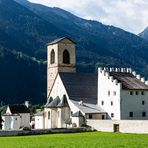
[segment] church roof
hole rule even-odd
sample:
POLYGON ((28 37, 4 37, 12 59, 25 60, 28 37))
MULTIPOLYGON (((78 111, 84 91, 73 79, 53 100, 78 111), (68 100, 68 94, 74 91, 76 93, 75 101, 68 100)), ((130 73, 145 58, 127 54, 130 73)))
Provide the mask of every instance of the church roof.
POLYGON ((51 45, 56 44, 65 39, 67 39, 71 41, 71 42, 75 44, 75 42, 74 41, 67 37, 61 37, 63 38, 59 38, 47 44, 47 45, 51 45))
POLYGON ((48 104, 52 102, 53 100, 53 98, 51 96, 48 101, 48 104))
POLYGON ((95 104, 90 103, 86 101, 85 100, 81 106, 80 103, 78 101, 72 100, 72 101, 75 105, 75 107, 76 105, 78 109, 82 112, 86 114, 92 114, 97 113, 95 114, 100 113, 106 113, 101 107, 95 104))
POLYGON ((83 113, 82 115, 81 111, 79 111, 75 112, 73 115, 72 113, 72 117, 83 117, 83 113))
POLYGON ((98 82, 97 74, 95 73, 59 73, 60 76, 63 83, 68 94, 70 99, 78 100, 78 101, 83 99, 83 100, 87 99, 89 101, 94 101, 92 100, 96 101, 97 99, 97 80, 98 82))
POLYGON ((35 114, 33 115, 35 116, 43 116, 44 112, 42 111, 43 112, 39 112, 35 114))
POLYGON ((123 90, 124 89, 135 89, 148 90, 148 85, 147 85, 143 82, 136 78, 132 73, 126 72, 109 72, 110 75, 114 77, 112 78, 114 78, 118 80, 118 82, 122 83, 123 90))
POLYGON ((19 104, 21 105, 10 105, 8 106, 12 114, 25 113, 30 113, 29 107, 28 109, 27 106, 22 104, 23 105, 19 104))
POLYGON ((55 99, 45 106, 51 108, 57 107, 57 106, 60 102, 60 98, 57 96, 55 99))
POLYGON ((61 100, 59 104, 58 103, 57 107, 63 107, 68 106, 68 103, 66 95, 64 95, 61 100))

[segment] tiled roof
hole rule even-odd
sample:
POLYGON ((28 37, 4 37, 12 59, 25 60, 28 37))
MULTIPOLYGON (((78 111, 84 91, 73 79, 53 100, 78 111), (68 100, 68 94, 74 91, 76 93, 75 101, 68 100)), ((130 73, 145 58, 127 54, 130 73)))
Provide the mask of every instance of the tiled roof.
POLYGON ((71 116, 74 117, 83 117, 83 114, 79 111, 75 113, 71 116))
POLYGON ((83 100, 87 99, 88 101, 97 100, 97 74, 95 73, 59 73, 60 76, 67 92, 69 96, 70 99, 73 99, 79 101, 83 99, 83 100))
POLYGON ((52 102, 53 100, 53 98, 51 96, 48 101, 48 104, 52 102))
POLYGON ((110 75, 114 77, 112 78, 114 78, 118 80, 118 82, 122 83, 123 90, 124 89, 136 89, 134 90, 139 89, 144 90, 148 90, 148 85, 147 85, 143 82, 136 78, 132 73, 124 72, 109 72, 110 75))
POLYGON ((68 106, 68 103, 66 95, 64 95, 61 100, 59 104, 58 103, 57 107, 63 107, 68 106))
POLYGON ((83 105, 80 105, 78 101, 71 100, 73 104, 74 102, 75 106, 77 106, 78 109, 82 112, 86 114, 99 113, 106 113, 101 107, 95 104, 94 104, 87 102, 83 102, 83 105))
POLYGON ((52 45, 57 43, 65 39, 67 39, 71 41, 71 42, 75 44, 76 43, 69 38, 67 37, 61 37, 63 38, 59 38, 47 44, 48 45, 52 45))
POLYGON ((43 116, 44 112, 43 114, 43 110, 42 112, 39 112, 33 115, 37 116, 43 116))
POLYGON ((60 102, 60 98, 57 96, 53 101, 46 105, 46 107, 51 108, 53 108, 57 107, 57 106, 60 102))
POLYGON ((9 105, 10 110, 12 114, 25 113, 30 113, 29 107, 28 109, 27 106, 23 105, 9 105))

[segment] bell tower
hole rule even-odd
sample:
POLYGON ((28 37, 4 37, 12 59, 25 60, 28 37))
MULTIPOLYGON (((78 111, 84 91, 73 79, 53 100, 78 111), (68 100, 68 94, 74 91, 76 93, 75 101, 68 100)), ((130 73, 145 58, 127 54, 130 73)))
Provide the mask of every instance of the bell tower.
POLYGON ((47 51, 48 49, 47 58, 47 97, 49 96, 52 86, 56 77, 59 72, 76 72, 76 58, 75 47, 75 43, 70 39, 66 37, 65 37, 58 39, 48 44, 47 45, 47 51))

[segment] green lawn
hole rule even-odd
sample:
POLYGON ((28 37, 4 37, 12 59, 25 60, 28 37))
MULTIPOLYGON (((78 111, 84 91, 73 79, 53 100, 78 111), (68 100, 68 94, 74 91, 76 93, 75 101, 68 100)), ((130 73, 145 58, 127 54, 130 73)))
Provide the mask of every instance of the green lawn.
POLYGON ((51 148, 107 148, 105 147, 110 148, 116 147, 119 148, 147 148, 148 146, 148 135, 136 134, 130 134, 110 133, 92 132, 88 132, 88 133, 65 134, 56 134, 44 135, 30 136, 10 137, 0 137, 0 148, 31 148, 29 147, 38 148, 42 148, 46 147, 51 148))

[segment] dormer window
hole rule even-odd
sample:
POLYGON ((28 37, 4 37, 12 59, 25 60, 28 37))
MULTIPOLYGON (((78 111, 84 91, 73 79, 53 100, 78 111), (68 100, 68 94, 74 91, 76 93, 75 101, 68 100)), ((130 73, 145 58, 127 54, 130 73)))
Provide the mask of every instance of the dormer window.
POLYGON ((50 64, 54 64, 55 62, 55 53, 53 49, 52 50, 50 56, 50 64))
POLYGON ((70 64, 70 55, 68 51, 66 50, 64 50, 63 55, 63 63, 66 64, 70 64))

